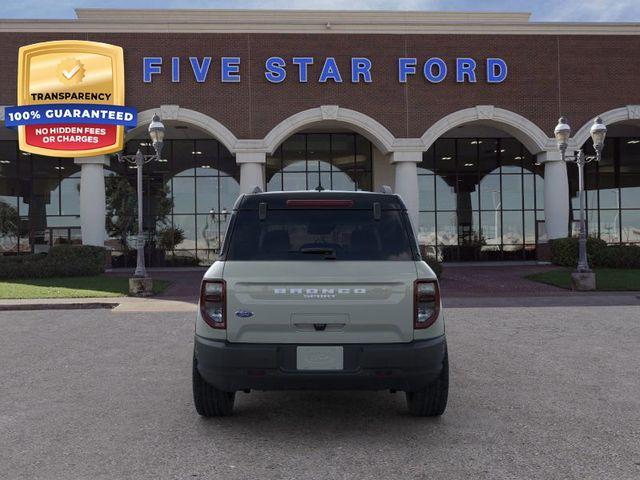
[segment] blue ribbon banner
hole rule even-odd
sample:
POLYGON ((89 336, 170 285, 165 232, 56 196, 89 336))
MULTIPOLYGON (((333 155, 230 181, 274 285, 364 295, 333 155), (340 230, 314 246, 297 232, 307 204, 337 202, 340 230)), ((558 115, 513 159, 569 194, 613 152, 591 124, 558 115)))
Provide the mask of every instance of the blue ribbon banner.
POLYGON ((131 128, 137 127, 137 112, 136 108, 114 105, 86 104, 44 104, 40 105, 5 107, 5 126, 14 128, 19 126, 30 125, 59 124, 97 124, 120 125, 131 128))

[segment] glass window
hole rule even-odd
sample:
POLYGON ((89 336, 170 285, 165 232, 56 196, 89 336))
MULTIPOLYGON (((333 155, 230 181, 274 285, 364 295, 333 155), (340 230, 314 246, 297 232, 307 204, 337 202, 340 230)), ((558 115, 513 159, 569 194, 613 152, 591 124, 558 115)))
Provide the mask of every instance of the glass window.
POLYGON ((66 178, 62 180, 60 184, 61 198, 61 215, 80 215, 80 177, 75 178, 66 178))
POLYGON ((503 231, 502 233, 503 237, 503 245, 519 245, 524 243, 523 224, 523 216, 521 211, 503 211, 502 215, 503 231))
MULTIPOLYGON (((307 136, 307 169, 314 172, 331 170, 331 146, 332 136, 329 134, 308 134, 307 136)), ((352 147, 349 162, 351 165, 353 161, 353 149, 352 147)), ((344 150, 345 146, 343 143, 340 147, 344 150)))
MULTIPOLYGON (((196 201, 197 213, 207 214, 211 211, 218 211, 219 207, 218 198, 219 196, 218 177, 198 177, 196 180, 196 201)), ((179 212, 181 211, 176 208, 176 200, 174 196, 174 211, 179 212)), ((183 179, 174 179, 174 183, 178 180, 185 180, 183 179)))
POLYGON ((474 173, 478 171, 478 153, 479 147, 485 148, 486 146, 482 140, 478 139, 459 139, 456 141, 457 167, 457 172, 462 173, 466 172, 470 173, 474 173), (478 142, 482 142, 480 146, 478 142))
POLYGON ((419 220, 418 233, 417 233, 419 244, 424 244, 432 246, 436 244, 436 235, 435 216, 435 212, 419 212, 419 220))
POLYGON ((440 245, 457 245, 458 236, 457 229, 457 216, 456 212, 442 212, 438 211, 436 216, 437 224, 437 243, 440 245))
POLYGON ((175 177, 172 181, 173 207, 174 213, 195 213, 195 178, 175 177))
POLYGON ((418 173, 419 174, 433 173, 434 165, 434 158, 435 150, 433 145, 428 151, 423 153, 422 158, 422 162, 417 165, 418 173))
POLYGON ((524 158, 522 145, 516 139, 508 138, 501 138, 499 144, 499 151, 501 163, 501 172, 504 174, 520 174, 522 171, 522 166, 524 158))
MULTIPOLYGON (((338 171, 331 172, 332 187, 330 187, 334 190, 346 190, 355 191, 355 181, 347 173, 338 171)), ((314 175, 317 177, 317 174, 309 174, 314 175)), ((323 178, 323 186, 325 180, 323 178)))
POLYGON ((622 235, 622 242, 629 243, 640 243, 640 210, 624 210, 621 217, 622 235))
POLYGON ((195 174, 194 163, 194 158, 196 156, 195 142, 192 140, 173 140, 172 145, 173 149, 171 167, 176 176, 192 176, 195 174))
POLYGON ((287 172, 302 171, 302 172, 306 171, 306 143, 307 139, 305 135, 297 134, 292 136, 282 144, 283 160, 282 170, 287 172))
POLYGON ((277 210, 270 210, 265 221, 260 221, 254 211, 239 211, 235 222, 227 258, 231 260, 311 260, 326 261, 329 256, 332 261, 349 260, 413 260, 410 235, 406 227, 408 220, 406 213, 398 211, 383 211, 380 220, 374 220, 370 210, 277 210))
MULTIPOLYGON (((600 238, 609 243, 616 243, 620 242, 620 214, 619 210, 604 210, 600 209, 600 238)), ((579 214, 576 218, 579 218, 579 214)))
POLYGON ((419 175, 418 179, 419 195, 419 211, 430 210, 435 210, 435 181, 433 175, 419 175))
POLYGON ((501 213, 498 209, 494 211, 485 211, 481 212, 481 224, 482 234, 487 245, 500 245, 502 242, 502 220, 501 213))
POLYGON ((502 192, 503 210, 520 210, 523 208, 522 201, 522 179, 521 175, 502 175, 502 192))
POLYGON ((477 140, 482 143, 477 144, 479 152, 479 172, 482 176, 496 171, 498 167, 497 140, 493 139, 479 139, 477 140))
POLYGON ((621 172, 620 183, 621 208, 640 208, 640 174, 628 173, 622 174, 621 172))
POLYGON ((439 139, 434 146, 435 150, 435 169, 437 174, 443 176, 456 174, 456 143, 455 139, 439 139))
POLYGON ((501 208, 501 198, 500 179, 500 175, 487 175, 481 179, 479 187, 480 189, 480 204, 482 210, 492 210, 501 208))
POLYGON ((438 175, 435 179, 436 187, 436 202, 438 210, 456 210, 456 195, 453 186, 448 184, 446 180, 442 177, 438 175))
MULTIPOLYGON (((640 174, 640 137, 634 138, 619 138, 619 142, 620 167, 621 179, 622 175, 631 173, 640 174)), ((609 144, 611 143, 608 138, 605 142, 605 150, 610 149, 609 144)))
POLYGON ((173 215, 173 227, 182 229, 184 234, 184 240, 174 248, 178 249, 183 249, 196 250, 196 230, 195 215, 173 215))

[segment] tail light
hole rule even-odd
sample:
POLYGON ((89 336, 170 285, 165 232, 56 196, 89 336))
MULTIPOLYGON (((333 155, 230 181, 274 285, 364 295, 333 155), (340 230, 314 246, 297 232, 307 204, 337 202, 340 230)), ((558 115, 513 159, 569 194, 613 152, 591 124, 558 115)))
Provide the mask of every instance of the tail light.
POLYGON ((226 329, 226 285, 224 280, 208 280, 204 279, 201 286, 200 303, 200 308, 201 314, 205 322, 214 329, 226 329))
POLYGON ((435 280, 417 280, 414 284, 414 329, 421 329, 427 328, 433 324, 438 318, 440 306, 440 296, 438 282, 435 280))

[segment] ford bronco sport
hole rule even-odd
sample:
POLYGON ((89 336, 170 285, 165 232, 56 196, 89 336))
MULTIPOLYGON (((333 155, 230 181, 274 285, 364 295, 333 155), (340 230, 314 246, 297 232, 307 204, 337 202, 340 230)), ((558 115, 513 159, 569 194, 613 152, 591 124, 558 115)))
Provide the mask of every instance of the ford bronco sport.
POLYGON ((193 395, 197 412, 206 417, 231 415, 236 391, 302 389, 351 389, 405 391, 409 412, 418 416, 438 416, 445 411, 448 393, 448 356, 438 282, 433 272, 421 258, 406 209, 399 195, 384 193, 323 191, 258 193, 242 195, 235 204, 219 259, 209 268, 203 279, 196 323, 193 368, 193 395))

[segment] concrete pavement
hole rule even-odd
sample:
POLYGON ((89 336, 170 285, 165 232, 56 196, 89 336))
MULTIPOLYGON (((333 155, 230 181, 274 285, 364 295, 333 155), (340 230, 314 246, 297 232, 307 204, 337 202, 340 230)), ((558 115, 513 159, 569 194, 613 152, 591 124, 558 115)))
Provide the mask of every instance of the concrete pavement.
POLYGON ((450 405, 442 419, 416 419, 406 415, 402 394, 355 392, 250 393, 238 395, 236 417, 208 420, 198 417, 192 407, 190 377, 193 325, 192 313, 127 313, 111 310, 0 313, 0 477, 14 480, 136 479, 425 479, 432 478, 517 479, 636 479, 640 477, 640 395, 638 342, 640 338, 640 306, 611 307, 451 308, 445 309, 452 367, 450 405))

